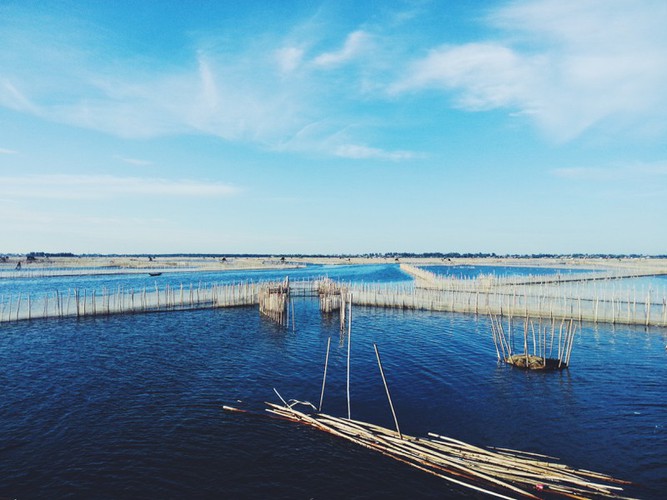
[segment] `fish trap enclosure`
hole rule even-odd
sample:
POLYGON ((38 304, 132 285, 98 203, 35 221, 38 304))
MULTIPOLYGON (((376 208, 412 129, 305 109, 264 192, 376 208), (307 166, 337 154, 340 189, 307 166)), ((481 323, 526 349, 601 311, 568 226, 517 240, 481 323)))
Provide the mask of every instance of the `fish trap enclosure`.
POLYGON ((289 278, 286 278, 282 283, 266 283, 261 286, 259 292, 259 310, 261 314, 269 318, 280 325, 287 325, 289 321, 288 318, 290 298, 290 289, 289 278))
POLYGON ((535 370, 559 370, 569 367, 574 338, 577 330, 577 323, 573 320, 552 320, 545 323, 540 320, 536 322, 527 317, 520 322, 515 322, 512 318, 508 318, 505 325, 501 317, 490 315, 492 335, 497 354, 498 360, 522 369, 535 370))

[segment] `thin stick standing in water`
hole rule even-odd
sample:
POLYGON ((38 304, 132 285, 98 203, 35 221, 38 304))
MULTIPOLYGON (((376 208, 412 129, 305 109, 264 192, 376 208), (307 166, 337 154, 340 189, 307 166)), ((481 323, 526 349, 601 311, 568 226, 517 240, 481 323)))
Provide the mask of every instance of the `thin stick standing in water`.
POLYGON ((395 424, 397 433, 398 433, 400 439, 402 439, 402 436, 397 419, 386 380, 381 361, 379 351, 376 344, 374 343, 374 347, 381 375, 387 396, 389 404, 391 409, 395 424))
POLYGON ((328 361, 330 349, 331 336, 330 338, 329 336, 327 344, 327 349, 326 353, 324 370, 322 386, 320 402, 319 403, 318 412, 321 412, 323 402, 323 398, 325 389, 326 378, 328 365, 328 361))
POLYGON ((348 339, 347 362, 347 399, 348 415, 348 419, 351 419, 350 400, 350 364, 351 342, 351 293, 348 293, 348 339))

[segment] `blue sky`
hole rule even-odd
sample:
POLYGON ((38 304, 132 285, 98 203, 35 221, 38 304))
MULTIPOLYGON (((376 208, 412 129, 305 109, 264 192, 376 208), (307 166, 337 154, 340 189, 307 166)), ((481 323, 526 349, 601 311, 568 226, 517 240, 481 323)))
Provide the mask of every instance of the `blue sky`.
POLYGON ((667 254, 667 4, 663 0, 407 1, 124 2, 0 0, 0 252, 149 253, 362 253, 369 252, 624 253, 667 254))

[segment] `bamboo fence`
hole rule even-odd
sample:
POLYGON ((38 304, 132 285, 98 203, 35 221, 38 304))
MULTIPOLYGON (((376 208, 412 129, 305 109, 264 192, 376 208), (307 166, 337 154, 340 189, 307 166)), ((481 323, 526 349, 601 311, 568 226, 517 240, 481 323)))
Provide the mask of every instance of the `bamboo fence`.
POLYGON ((323 278, 316 283, 316 288, 319 299, 320 313, 329 314, 337 310, 339 311, 340 321, 340 329, 342 333, 345 330, 346 318, 346 312, 353 301, 350 296, 349 287, 328 278, 323 278))
MULTIPOLYGON (((547 283, 524 285, 518 284, 488 287, 488 280, 466 280, 466 285, 447 289, 421 288, 412 283, 390 284, 341 283, 321 278, 288 283, 290 296, 320 296, 320 309, 325 313, 340 310, 342 330, 346 322, 347 301, 351 300, 354 305, 389 308, 412 309, 507 317, 528 317, 554 320, 571 319, 585 322, 667 327, 667 297, 652 289, 638 291, 615 286, 614 282, 605 282, 593 287, 572 283, 559 284, 547 283)), ((235 284, 216 285, 200 284, 146 288, 141 290, 118 288, 97 290, 71 289, 43 294, 18 293, 0 295, 0 322, 53 317, 61 317, 148 312, 152 311, 259 305, 261 286, 285 286, 283 282, 269 284, 246 282, 235 284)), ((293 322, 293 301, 267 297, 263 309, 282 311, 282 323, 289 322, 287 316, 291 313, 293 322)))
POLYGON ((559 274, 498 276, 491 274, 482 274, 475 278, 461 278, 437 274, 409 264, 401 263, 400 269, 415 278, 415 285, 419 288, 450 290, 469 290, 490 289, 523 285, 538 285, 572 283, 605 281, 662 275, 667 275, 667 270, 641 269, 599 271, 559 274))
POLYGON ((26 266, 18 270, 5 268, 0 270, 0 279, 32 279, 58 277, 93 276, 121 275, 136 275, 156 273, 195 272, 201 269, 192 266, 176 267, 140 267, 134 268, 109 266, 105 267, 57 268, 40 267, 32 268, 26 266))
POLYGON ((280 325, 287 325, 289 321, 290 287, 289 279, 287 277, 283 283, 263 283, 260 287, 258 300, 260 313, 266 316, 280 325))
POLYGON ((353 293, 353 304, 358 305, 393 308, 426 310, 517 317, 560 319, 573 319, 586 322, 652 326, 667 326, 667 298, 651 290, 640 296, 622 291, 616 293, 612 290, 597 290, 593 293, 573 290, 556 289, 546 286, 519 286, 488 288, 482 282, 478 287, 471 286, 455 289, 426 289, 403 285, 383 285, 355 284, 350 289, 353 293))
POLYGON ((4 296, 0 296, 0 322, 18 321, 45 318, 78 317, 150 312, 245 306, 258 304, 259 284, 250 282, 221 285, 199 283, 176 287, 171 286, 137 289, 125 289, 120 286, 116 289, 102 288, 101 290, 69 289, 65 292, 59 291, 35 296, 30 293, 4 296))

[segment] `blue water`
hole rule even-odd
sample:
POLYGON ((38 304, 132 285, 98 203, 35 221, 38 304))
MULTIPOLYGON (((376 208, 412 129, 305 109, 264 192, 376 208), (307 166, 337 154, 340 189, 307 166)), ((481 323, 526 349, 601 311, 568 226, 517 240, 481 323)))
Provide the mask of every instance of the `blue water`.
POLYGON ((398 265, 393 264, 365 265, 316 265, 299 268, 293 268, 261 270, 195 272, 167 272, 155 278, 147 273, 137 274, 122 274, 96 275, 10 278, 0 279, 0 302, 7 301, 10 295, 15 299, 19 291, 25 296, 29 291, 33 297, 59 292, 65 295, 73 289, 103 291, 120 289, 127 291, 131 290, 154 289, 156 285, 161 289, 167 285, 171 287, 190 286, 237 283, 249 281, 256 282, 279 280, 284 280, 286 276, 293 280, 306 280, 327 277, 345 282, 386 283, 410 282, 412 278, 401 271, 398 265))
POLYGON ((514 266, 486 265, 435 265, 431 266, 419 266, 424 269, 439 275, 456 278, 475 278, 481 275, 493 275, 501 277, 512 276, 524 276, 528 275, 537 276, 557 274, 587 273, 596 271, 590 269, 547 267, 514 266))
MULTIPOLYGON (((224 413, 219 406, 231 404, 262 412, 264 401, 278 402, 274 387, 285 397, 319 402, 327 338, 333 338, 323 412, 346 416, 345 365, 347 346, 340 336, 337 317, 320 316, 316 300, 300 298, 295 302, 296 330, 282 328, 260 317, 256 307, 35 321, 0 325, 0 498, 329 498, 463 498, 470 492, 351 444, 291 423, 256 416, 224 413)), ((569 370, 558 373, 528 373, 497 364, 487 318, 453 314, 358 308, 353 309, 351 384, 351 417, 391 427, 393 422, 371 344, 378 343, 402 432, 415 435, 436 432, 477 444, 514 448, 557 456, 571 466, 602 471, 639 483, 626 493, 643 498, 662 498, 667 487, 667 330, 585 326, 576 339, 569 370)), ((396 279, 393 266, 380 279, 396 279)))

